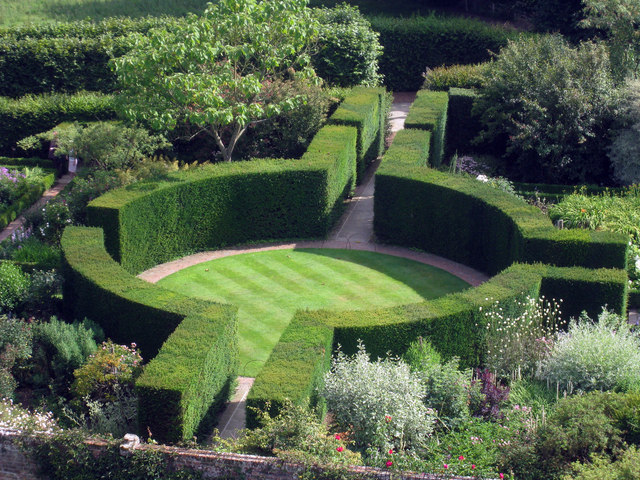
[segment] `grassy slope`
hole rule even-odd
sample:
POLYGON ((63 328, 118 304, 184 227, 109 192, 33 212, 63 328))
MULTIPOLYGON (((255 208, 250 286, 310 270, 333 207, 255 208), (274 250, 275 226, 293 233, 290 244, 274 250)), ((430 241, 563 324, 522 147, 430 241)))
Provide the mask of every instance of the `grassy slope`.
POLYGON ((228 257, 190 267, 165 278, 158 283, 164 287, 197 297, 239 305, 240 375, 255 376, 263 365, 296 309, 345 309, 352 310, 412 303, 439 296, 468 287, 464 281, 436 268, 405 259, 369 252, 342 250, 301 249, 272 251, 228 257))
POLYGON ((208 0, 0 0, 0 26, 10 26, 28 23, 83 20, 89 18, 93 20, 100 20, 107 17, 118 16, 140 17, 149 15, 158 16, 164 15, 177 16, 183 16, 190 12, 201 13, 206 6, 208 0))

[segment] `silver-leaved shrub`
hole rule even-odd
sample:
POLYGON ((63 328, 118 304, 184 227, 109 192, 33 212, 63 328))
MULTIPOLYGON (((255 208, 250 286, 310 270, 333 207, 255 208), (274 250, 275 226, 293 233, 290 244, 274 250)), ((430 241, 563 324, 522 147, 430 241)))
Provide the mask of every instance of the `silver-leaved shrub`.
POLYGON ((540 362, 539 377, 569 393, 574 391, 613 390, 627 391, 640 389, 640 339, 623 319, 605 309, 595 322, 583 314, 578 321, 571 322, 568 331, 558 334, 549 356, 540 362))
POLYGON ((321 394, 326 399, 328 408, 333 414, 336 421, 341 427, 349 428, 357 447, 362 448, 371 447, 383 450, 399 451, 422 445, 428 438, 433 429, 435 420, 435 412, 424 405, 425 388, 417 374, 412 373, 408 365, 396 357, 371 361, 363 345, 359 344, 358 353, 350 357, 339 351, 333 360, 331 370, 325 375, 323 388, 321 394))

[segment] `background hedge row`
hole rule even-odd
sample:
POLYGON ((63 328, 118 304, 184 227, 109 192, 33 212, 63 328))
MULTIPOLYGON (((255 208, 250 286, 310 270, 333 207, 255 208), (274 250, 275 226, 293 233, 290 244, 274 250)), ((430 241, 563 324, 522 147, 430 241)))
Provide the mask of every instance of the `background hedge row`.
POLYGON ((515 39, 519 34, 512 30, 496 26, 491 26, 484 22, 462 18, 429 16, 404 18, 398 17, 377 16, 370 18, 372 28, 380 34, 380 42, 384 48, 383 54, 379 61, 380 73, 384 75, 384 85, 392 91, 414 91, 420 89, 424 79, 422 75, 427 69, 444 65, 480 63, 491 58, 491 52, 497 53, 511 39, 515 39))
POLYGON ((431 132, 430 160, 429 164, 435 168, 439 167, 443 162, 445 142, 449 96, 447 92, 421 90, 418 93, 415 100, 412 104, 405 120, 404 128, 410 128, 427 130, 431 132))
POLYGON ((160 352, 146 367, 136 386, 139 402, 139 418, 142 432, 148 427, 157 441, 173 442, 191 439, 198 425, 217 398, 225 395, 229 384, 235 378, 238 356, 236 307, 189 298, 166 290, 132 276, 113 260, 105 250, 102 229, 69 226, 64 232, 61 242, 65 261, 64 305, 70 318, 89 317, 100 324, 108 337, 119 343, 137 342, 144 358, 150 359, 160 352))
POLYGON ((46 131, 65 121, 85 121, 108 120, 116 118, 113 96, 90 92, 80 92, 73 94, 57 94, 29 95, 16 100, 5 97, 0 97, 0 154, 16 156, 17 151, 16 142, 28 136, 46 131))

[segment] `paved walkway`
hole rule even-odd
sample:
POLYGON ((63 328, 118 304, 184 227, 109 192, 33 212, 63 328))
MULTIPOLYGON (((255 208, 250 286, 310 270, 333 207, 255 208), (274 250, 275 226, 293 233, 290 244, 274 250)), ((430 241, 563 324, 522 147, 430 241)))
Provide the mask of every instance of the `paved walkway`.
MULTIPOLYGON (((141 273, 138 277, 153 283, 181 269, 207 261, 228 256, 270 250, 301 248, 332 248, 366 250, 406 258, 437 267, 452 273, 475 287, 487 280, 488 276, 466 266, 438 256, 405 248, 379 244, 375 242, 373 230, 373 203, 375 172, 379 165, 380 159, 370 165, 361 184, 357 187, 353 197, 347 201, 347 207, 342 217, 326 240, 289 243, 262 244, 254 246, 243 246, 222 250, 202 252, 160 265, 141 273)), ((246 396, 253 383, 253 379, 239 376, 239 385, 232 400, 228 403, 219 420, 220 437, 225 438, 235 437, 245 425, 246 396)), ((390 115, 391 130, 386 144, 390 144, 396 132, 404 128, 404 122, 410 106, 416 95, 415 91, 395 93, 390 115)))
MULTIPOLYGON (((27 209, 24 213, 32 212, 40 208, 60 193, 71 181, 75 175, 74 173, 67 173, 58 179, 50 189, 46 190, 41 198, 33 205, 27 209)), ((24 214, 18 217, 3 229, 0 233, 0 242, 10 237, 23 227, 25 221, 24 214)))

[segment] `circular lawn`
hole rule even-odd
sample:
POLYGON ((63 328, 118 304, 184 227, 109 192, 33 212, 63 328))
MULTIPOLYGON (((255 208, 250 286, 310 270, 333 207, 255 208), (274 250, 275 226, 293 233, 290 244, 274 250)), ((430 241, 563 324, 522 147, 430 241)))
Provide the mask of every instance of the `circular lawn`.
POLYGON ((238 306, 240 361, 239 375, 256 377, 296 310, 307 309, 360 310, 420 302, 467 288, 469 284, 444 270, 411 260, 367 251, 332 249, 290 249, 264 251, 226 257, 191 266, 168 276, 157 283, 163 287, 186 295, 238 306))

